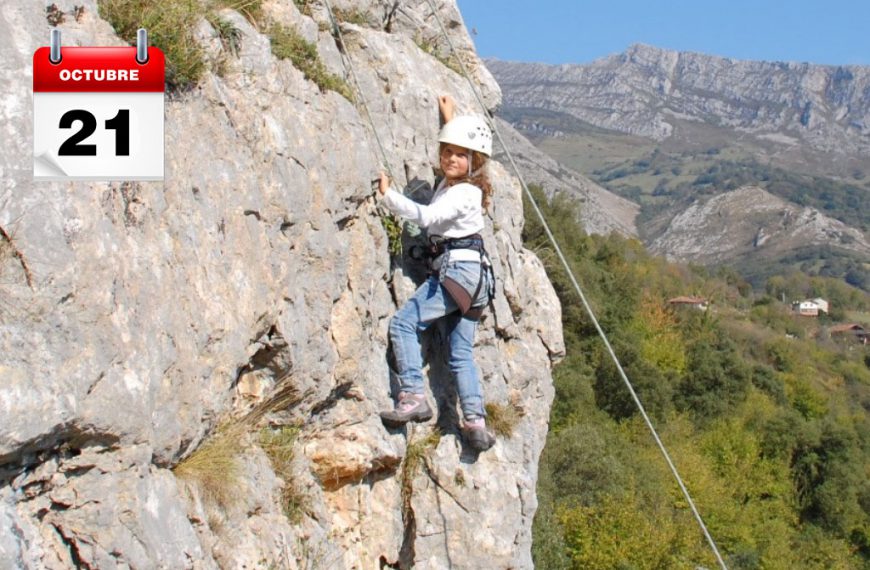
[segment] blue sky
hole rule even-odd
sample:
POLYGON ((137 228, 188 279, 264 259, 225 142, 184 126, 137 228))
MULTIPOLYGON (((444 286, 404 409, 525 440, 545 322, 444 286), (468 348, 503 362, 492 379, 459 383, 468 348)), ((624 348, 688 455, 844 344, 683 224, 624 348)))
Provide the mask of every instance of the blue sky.
POLYGON ((631 44, 640 43, 683 51, 692 51, 738 59, 804 62, 845 65, 870 65, 870 0, 522 0, 457 0, 467 27, 476 29, 475 43, 480 56, 507 60, 552 63, 584 63, 610 54, 622 52, 631 44))

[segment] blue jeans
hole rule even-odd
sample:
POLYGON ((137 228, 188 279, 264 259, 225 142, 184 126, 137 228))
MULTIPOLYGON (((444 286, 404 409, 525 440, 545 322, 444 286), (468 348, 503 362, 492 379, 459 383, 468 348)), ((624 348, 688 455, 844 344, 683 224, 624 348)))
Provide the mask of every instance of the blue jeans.
MULTIPOLYGON (((440 318, 445 318, 450 350, 448 364, 455 382, 464 418, 469 419, 485 416, 478 370, 473 360, 473 345, 478 321, 463 318, 456 303, 441 285, 437 275, 428 278, 394 316, 390 323, 389 332, 398 371, 400 390, 411 393, 424 394, 421 346, 419 335, 440 318)), ((473 261, 447 262, 441 272, 458 281, 472 292, 476 289, 480 276, 481 264, 473 261)), ((487 302, 491 285, 489 272, 484 270, 483 282, 474 304, 480 305, 487 302)))

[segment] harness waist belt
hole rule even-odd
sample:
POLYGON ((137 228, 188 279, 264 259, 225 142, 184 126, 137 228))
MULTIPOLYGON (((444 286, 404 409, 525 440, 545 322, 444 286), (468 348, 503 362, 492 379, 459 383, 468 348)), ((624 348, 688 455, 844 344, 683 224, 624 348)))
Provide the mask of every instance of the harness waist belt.
POLYGON ((429 253, 431 257, 437 257, 449 250, 460 249, 468 249, 476 251, 481 254, 484 250, 484 242, 482 237, 478 233, 473 235, 457 238, 446 238, 430 237, 429 253))

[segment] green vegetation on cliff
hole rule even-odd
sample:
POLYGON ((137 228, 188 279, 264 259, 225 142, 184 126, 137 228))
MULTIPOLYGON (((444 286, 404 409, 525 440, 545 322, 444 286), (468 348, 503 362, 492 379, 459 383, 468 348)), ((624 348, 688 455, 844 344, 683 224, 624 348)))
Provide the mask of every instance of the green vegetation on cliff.
MULTIPOLYGON (((825 333, 833 320, 799 320, 778 299, 783 295, 823 293, 836 298, 841 315, 867 315, 868 294, 829 279, 782 276, 769 280, 767 291, 755 293, 735 272, 724 270, 712 276, 704 270, 671 264, 647 254, 638 242, 618 237, 586 236, 578 224, 574 204, 558 195, 548 202, 537 188, 537 199, 622 363, 658 429, 730 568, 868 568, 870 559, 870 352, 852 339, 832 338, 825 333), (680 295, 700 295, 713 302, 709 311, 670 308, 666 300, 680 295)), ((567 357, 553 372, 557 393, 551 415, 551 429, 541 461, 538 514, 533 528, 536 567, 552 569, 675 568, 716 567, 714 558, 597 335, 551 249, 537 219, 527 216, 523 240, 542 258, 562 303, 567 357)))
MULTIPOLYGON (((352 101, 352 91, 343 78, 330 73, 320 58, 316 45, 306 40, 297 29, 273 21, 264 13, 262 0, 98 0, 99 14, 110 23, 121 38, 135 45, 137 31, 141 26, 148 30, 150 44, 162 49, 166 57, 167 67, 166 79, 170 90, 193 88, 210 68, 220 75, 226 73, 230 58, 238 58, 242 37, 241 31, 221 15, 222 10, 230 9, 239 12, 259 31, 269 36, 272 52, 278 59, 287 59, 323 92, 334 91, 352 101), (223 48, 223 53, 216 59, 208 57, 202 46, 203 40, 196 37, 203 32, 198 29, 203 19, 215 30, 223 48)), ((303 13, 311 15, 306 2, 296 4, 303 13)), ((346 18, 355 13, 343 12, 346 18)))

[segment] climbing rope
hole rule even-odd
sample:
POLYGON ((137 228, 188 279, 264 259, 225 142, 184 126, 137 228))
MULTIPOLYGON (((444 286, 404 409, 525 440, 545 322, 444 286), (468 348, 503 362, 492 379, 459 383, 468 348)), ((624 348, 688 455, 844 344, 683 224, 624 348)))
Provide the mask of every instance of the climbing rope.
POLYGON ((510 162, 529 200, 557 254, 572 284, 612 359, 635 404, 642 416, 676 481, 719 564, 723 570, 728 569, 694 502, 678 471, 621 364, 584 294, 534 198, 525 182, 515 161, 503 139, 492 116, 485 105, 479 92, 440 18, 433 0, 427 0, 432 13, 442 32, 452 53, 458 62, 461 70, 491 127, 510 162))

